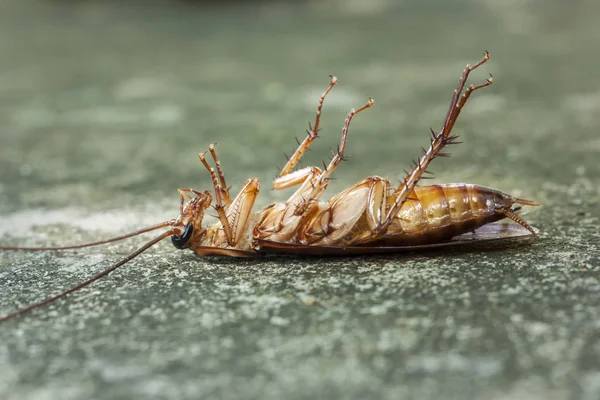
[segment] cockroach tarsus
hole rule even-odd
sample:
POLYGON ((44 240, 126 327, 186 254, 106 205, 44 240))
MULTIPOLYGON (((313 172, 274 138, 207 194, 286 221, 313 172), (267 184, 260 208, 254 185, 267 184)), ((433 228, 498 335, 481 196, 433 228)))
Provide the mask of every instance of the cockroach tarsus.
POLYGON ((467 65, 454 92, 440 132, 431 131, 430 145, 396 188, 387 179, 371 175, 326 201, 320 201, 334 171, 344 158, 349 127, 353 118, 375 104, 371 98, 361 107, 350 111, 343 126, 340 143, 331 161, 322 168, 311 166, 295 170, 296 165, 318 135, 323 104, 327 95, 339 81, 334 75, 319 100, 315 122, 307 131, 307 135, 273 181, 273 190, 280 190, 300 186, 285 203, 271 203, 258 213, 252 211, 259 192, 259 181, 255 178, 248 179, 235 197, 231 198, 222 168, 213 143, 208 151, 216 168, 211 167, 204 153, 199 154, 199 160, 210 175, 213 191, 199 191, 189 188, 180 188, 180 208, 178 218, 110 239, 76 245, 57 247, 35 247, 1 246, 0 250, 62 250, 83 248, 117 241, 161 228, 169 229, 100 273, 63 292, 0 318, 4 321, 50 303, 84 287, 114 271, 157 243, 170 236, 173 245, 179 249, 191 249, 201 256, 253 257, 269 254, 345 255, 396 252, 451 246, 516 237, 536 237, 536 231, 516 213, 521 205, 538 206, 536 202, 515 197, 490 188, 469 184, 448 184, 417 186, 433 159, 449 155, 441 150, 457 142, 458 135, 450 135, 461 111, 472 93, 492 84, 492 75, 479 85, 465 86, 470 73, 488 61, 490 54, 486 51, 484 57, 473 66, 467 65), (210 226, 203 226, 203 216, 214 200, 218 220, 210 226), (505 218, 515 221, 517 225, 491 224, 505 218))

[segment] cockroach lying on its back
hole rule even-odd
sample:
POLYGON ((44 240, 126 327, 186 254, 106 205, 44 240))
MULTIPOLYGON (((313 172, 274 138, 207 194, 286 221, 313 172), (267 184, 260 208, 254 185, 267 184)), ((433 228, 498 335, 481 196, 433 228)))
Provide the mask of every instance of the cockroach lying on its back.
POLYGON ((396 252, 523 236, 535 236, 537 231, 515 213, 521 205, 538 206, 535 202, 514 197, 494 189, 470 184, 450 184, 416 187, 433 159, 448 154, 441 152, 445 146, 456 143, 457 136, 450 135, 462 109, 472 93, 492 84, 491 76, 483 84, 464 87, 470 73, 490 59, 489 52, 474 66, 467 65, 454 92, 447 115, 439 133, 432 132, 430 146, 399 185, 393 188, 389 181, 376 175, 368 177, 324 202, 321 198, 335 169, 343 159, 349 126, 355 115, 371 107, 375 102, 371 99, 359 109, 350 111, 343 126, 341 142, 331 162, 323 169, 313 166, 294 171, 295 166, 317 136, 324 99, 338 81, 334 76, 319 101, 315 123, 273 183, 274 189, 279 190, 300 185, 299 189, 284 203, 274 203, 257 213, 252 211, 259 189, 259 182, 255 177, 246 181, 235 198, 231 199, 213 144, 208 149, 216 167, 216 172, 207 162, 203 153, 198 156, 212 178, 218 222, 203 227, 203 215, 212 203, 212 191, 197 191, 193 189, 180 189, 180 213, 176 219, 114 238, 72 246, 37 248, 3 246, 0 250, 58 250, 82 248, 116 241, 161 228, 169 228, 165 232, 101 273, 59 294, 0 318, 4 321, 52 302, 109 274, 160 241, 170 236, 174 246, 179 249, 191 249, 201 256, 211 255, 241 257, 252 257, 273 253, 288 254, 337 255, 396 252), (515 221, 518 225, 490 224, 505 218, 515 221))

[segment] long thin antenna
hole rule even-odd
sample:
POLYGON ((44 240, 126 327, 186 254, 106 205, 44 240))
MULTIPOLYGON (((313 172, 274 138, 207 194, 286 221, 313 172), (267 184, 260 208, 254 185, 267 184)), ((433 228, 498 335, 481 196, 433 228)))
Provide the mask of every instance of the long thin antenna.
POLYGON ((70 288, 54 296, 48 298, 40 302, 30 305, 0 318, 0 322, 4 322, 18 316, 26 313, 32 310, 49 304, 69 294, 89 285, 107 275, 133 259, 152 246, 171 235, 177 233, 174 229, 170 229, 154 239, 150 241, 129 255, 93 277, 70 288))
POLYGON ((12 250, 35 251, 67 250, 72 249, 76 249, 100 245, 118 241, 165 227, 173 225, 174 221, 166 221, 150 227, 144 228, 119 236, 98 241, 91 242, 75 245, 52 247, 31 247, 9 246, 0 246, 0 250, 12 250))

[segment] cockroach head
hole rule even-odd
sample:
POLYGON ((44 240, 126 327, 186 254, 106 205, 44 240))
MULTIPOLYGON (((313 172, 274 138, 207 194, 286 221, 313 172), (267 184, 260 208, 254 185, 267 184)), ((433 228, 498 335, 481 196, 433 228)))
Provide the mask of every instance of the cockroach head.
POLYGON ((210 191, 201 192, 190 189, 179 189, 181 196, 180 216, 173 222, 173 227, 178 229, 180 233, 171 235, 172 244, 177 248, 182 249, 189 247, 191 243, 199 239, 204 235, 205 231, 202 227, 203 216, 206 210, 210 205, 212 200, 212 196, 210 191))

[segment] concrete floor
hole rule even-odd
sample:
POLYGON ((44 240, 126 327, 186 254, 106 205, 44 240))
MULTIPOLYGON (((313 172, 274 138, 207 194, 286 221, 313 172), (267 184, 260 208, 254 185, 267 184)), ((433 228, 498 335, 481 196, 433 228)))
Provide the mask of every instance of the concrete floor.
MULTIPOLYGON (((44 2, 8 0, 0 4, 0 238, 2 244, 66 244, 115 235, 177 216, 179 187, 210 188, 210 183, 195 155, 216 141, 229 182, 235 189, 251 175, 263 182, 258 208, 291 193, 272 193, 270 181, 313 117, 316 101, 333 73, 341 79, 325 105, 322 136, 305 162, 318 163, 336 146, 346 113, 372 96, 376 106, 353 121, 347 148, 352 157, 337 170, 328 195, 375 173, 396 182, 427 140, 429 127, 438 128, 461 70, 488 49, 493 58, 474 79, 494 73, 495 84, 474 96, 456 127, 465 143, 452 148, 452 158, 435 160, 436 182, 470 182, 492 187, 545 204, 524 217, 541 230, 540 239, 530 246, 347 258, 203 259, 161 243, 103 280, 55 304, 0 325, 0 399, 303 399, 307 398, 460 399, 600 399, 600 184, 600 84, 597 79, 600 4, 592 0, 569 4, 560 1, 416 3, 335 1, 212 5, 201 2, 155 2, 144 8, 108 2, 44 2)), ((137 238, 113 245, 77 251, 32 253, 0 251, 0 316, 78 283, 137 248, 145 239, 137 238)))

